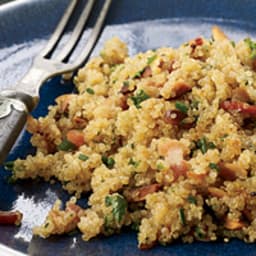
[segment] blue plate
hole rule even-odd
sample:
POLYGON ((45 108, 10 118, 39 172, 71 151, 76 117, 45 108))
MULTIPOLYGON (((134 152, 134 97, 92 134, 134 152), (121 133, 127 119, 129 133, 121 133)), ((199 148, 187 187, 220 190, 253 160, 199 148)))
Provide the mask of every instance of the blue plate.
MULTIPOLYGON (((221 26, 231 39, 238 40, 249 36, 255 38, 256 24, 256 18, 255 14, 256 6, 255 0, 238 1, 222 0, 199 0, 195 1, 181 0, 149 0, 145 1, 131 0, 114 0, 106 21, 107 25, 93 53, 97 54, 104 41, 115 34, 128 43, 130 54, 162 46, 177 46, 183 42, 201 35, 209 38, 211 26, 215 24, 221 26)), ((18 209, 23 212, 24 218, 21 227, 0 226, 0 243, 4 244, 19 251, 33 255, 153 255, 226 255, 256 255, 256 244, 246 244, 236 239, 227 244, 223 242, 206 243, 198 242, 191 244, 176 243, 167 247, 157 246, 150 251, 144 252, 137 249, 136 234, 131 231, 124 230, 121 234, 108 237, 99 237, 87 242, 81 241, 80 234, 61 236, 54 236, 46 240, 32 236, 32 226, 42 223, 48 211, 56 199, 60 198, 64 201, 70 197, 61 188, 60 184, 50 185, 40 180, 34 181, 22 181, 14 185, 7 182, 9 174, 0 167, 0 210, 18 209)), ((21 0, 8 3, 0 6, 0 90, 13 87, 29 67, 33 58, 46 42, 66 7, 68 0, 21 0)), ((72 91, 73 85, 69 83, 63 84, 58 76, 47 82, 41 90, 41 101, 34 113, 35 117, 47 114, 47 106, 54 103, 54 98, 60 94, 72 91)), ((34 150, 29 143, 29 135, 24 131, 9 156, 9 161, 19 157, 23 158, 28 154, 33 154, 34 150)), ((80 201, 81 206, 86 206, 86 198, 80 201)))

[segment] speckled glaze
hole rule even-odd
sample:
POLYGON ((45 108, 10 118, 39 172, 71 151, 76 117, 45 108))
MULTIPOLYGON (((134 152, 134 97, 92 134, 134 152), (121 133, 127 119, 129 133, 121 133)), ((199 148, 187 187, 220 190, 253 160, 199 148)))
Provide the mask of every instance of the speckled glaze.
MULTIPOLYGON (((144 50, 165 46, 176 46, 185 41, 201 35, 210 37, 210 29, 213 24, 219 24, 234 41, 248 36, 256 38, 256 17, 255 13, 256 5, 256 0, 197 0, 193 1, 187 0, 149 0, 145 1, 131 0, 114 0, 106 21, 107 25, 93 53, 97 54, 103 42, 115 34, 128 43, 131 55, 144 50)), ((25 216, 21 227, 14 227, 0 226, 0 242, 19 251, 33 255, 113 255, 145 255, 149 256, 160 255, 201 255, 210 256, 221 255, 226 256, 242 255, 251 256, 256 255, 256 244, 246 244, 236 239, 227 244, 221 241, 212 243, 197 242, 193 244, 182 244, 178 242, 166 247, 158 246, 147 252, 138 250, 135 232, 125 230, 119 235, 95 238, 89 242, 83 242, 79 234, 54 237, 44 240, 38 237, 34 237, 31 230, 34 225, 42 222, 57 197, 65 201, 70 197, 61 188, 59 184, 50 185, 40 180, 19 182, 14 185, 7 182, 9 173, 0 166, 0 209, 4 210, 15 209, 21 210, 25 216)), ((17 87, 19 80, 29 67, 33 58, 46 42, 62 14, 69 0, 21 0, 8 3, 0 6, 0 89, 17 87)), ((36 117, 46 115, 48 105, 53 104, 54 98, 60 94, 72 91, 74 86, 70 83, 62 83, 59 76, 46 83, 41 90, 41 101, 34 113, 36 117)), ((33 154, 34 150, 29 143, 29 134, 23 132, 9 156, 9 161, 18 157, 24 158, 27 154, 33 154)), ((77 52, 81 50, 88 33, 85 33, 77 52)), ((86 198, 78 202, 86 208, 86 198)), ((95 9, 94 16, 97 12, 95 9)))

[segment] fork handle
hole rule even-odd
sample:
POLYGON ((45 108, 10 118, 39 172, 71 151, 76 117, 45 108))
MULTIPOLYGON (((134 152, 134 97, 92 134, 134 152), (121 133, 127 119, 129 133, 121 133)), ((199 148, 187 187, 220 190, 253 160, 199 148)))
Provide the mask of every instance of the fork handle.
POLYGON ((15 99, 11 99, 6 97, 0 96, 0 165, 4 162, 8 154, 15 142, 22 130, 26 122, 28 112, 26 105, 22 101, 15 99))

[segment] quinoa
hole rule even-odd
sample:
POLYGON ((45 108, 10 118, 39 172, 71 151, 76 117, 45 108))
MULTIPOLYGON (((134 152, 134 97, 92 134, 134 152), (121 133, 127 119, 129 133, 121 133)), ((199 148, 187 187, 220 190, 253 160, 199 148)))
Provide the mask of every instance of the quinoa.
POLYGON ((38 119, 29 118, 27 128, 32 134, 31 143, 38 149, 34 156, 29 155, 25 160, 16 159, 13 169, 13 179, 21 179, 41 177, 47 181, 54 177, 61 182, 64 189, 73 195, 62 211, 60 206, 61 202, 57 201, 43 224, 34 228, 34 234, 47 237, 53 234, 67 233, 77 228, 81 231, 84 241, 101 234, 109 235, 118 232, 126 225, 138 231, 138 246, 142 249, 150 248, 157 243, 168 244, 181 238, 183 242, 204 241, 213 241, 219 238, 227 241, 234 236, 247 242, 254 242, 256 238, 256 136, 256 71, 255 43, 249 38, 233 44, 218 27, 213 27, 213 40, 199 37, 183 44, 178 48, 161 48, 152 50, 129 57, 127 45, 117 38, 107 41, 99 57, 92 58, 85 66, 79 70, 74 80, 78 93, 63 95, 56 99, 56 105, 50 107, 47 115, 38 119), (76 198, 84 197, 84 192, 89 192, 88 208, 84 209, 76 204, 76 198))

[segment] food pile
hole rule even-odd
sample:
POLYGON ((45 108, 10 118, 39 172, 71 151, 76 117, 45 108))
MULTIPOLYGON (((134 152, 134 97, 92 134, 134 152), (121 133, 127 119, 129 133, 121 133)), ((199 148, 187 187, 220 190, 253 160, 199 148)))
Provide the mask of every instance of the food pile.
POLYGON ((39 119, 29 118, 27 129, 32 135, 31 143, 38 149, 36 155, 16 160, 13 167, 13 179, 23 179, 41 177, 47 181, 57 179, 72 196, 63 210, 58 199, 42 225, 34 228, 34 234, 47 237, 53 234, 67 233, 77 228, 81 231, 84 240, 88 240, 100 234, 108 235, 119 232, 124 226, 129 226, 138 232, 138 244, 141 249, 149 248, 157 243, 168 244, 181 238, 183 242, 204 241, 212 241, 221 238, 227 241, 234 236, 247 242, 254 242, 256 238, 256 61, 256 43, 248 38, 237 43, 230 41, 218 27, 214 27, 211 40, 200 37, 183 44, 178 49, 168 48, 161 48, 129 57, 127 46, 117 38, 107 41, 99 57, 91 59, 78 73, 74 80, 78 93, 63 95, 57 98, 55 106, 50 106, 48 115, 39 119), (84 197, 85 192, 89 192, 88 208, 84 209, 76 204, 76 198, 84 197))

